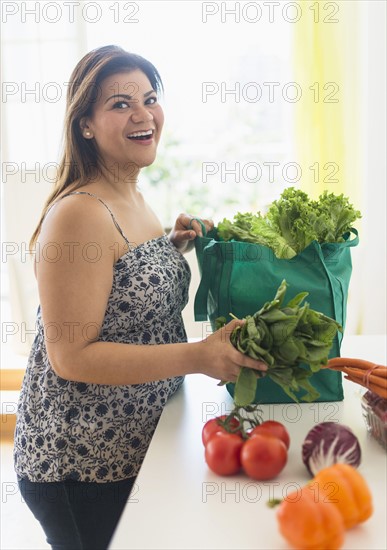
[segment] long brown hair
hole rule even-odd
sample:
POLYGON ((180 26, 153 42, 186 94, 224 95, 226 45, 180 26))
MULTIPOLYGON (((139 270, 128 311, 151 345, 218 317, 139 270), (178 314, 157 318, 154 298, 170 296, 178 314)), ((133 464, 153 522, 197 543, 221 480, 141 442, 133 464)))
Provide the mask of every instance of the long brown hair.
POLYGON ((31 250, 35 246, 45 215, 54 202, 63 195, 80 187, 99 174, 102 164, 102 160, 99 155, 94 140, 84 139, 81 129, 81 119, 91 115, 93 104, 98 98, 101 82, 106 78, 117 73, 139 69, 148 77, 153 89, 157 92, 162 91, 163 87, 161 78, 154 65, 139 55, 130 53, 115 45, 110 45, 95 49, 84 56, 76 66, 71 76, 67 92, 66 109, 63 138, 63 154, 59 164, 54 187, 46 201, 38 224, 32 236, 29 244, 31 250))

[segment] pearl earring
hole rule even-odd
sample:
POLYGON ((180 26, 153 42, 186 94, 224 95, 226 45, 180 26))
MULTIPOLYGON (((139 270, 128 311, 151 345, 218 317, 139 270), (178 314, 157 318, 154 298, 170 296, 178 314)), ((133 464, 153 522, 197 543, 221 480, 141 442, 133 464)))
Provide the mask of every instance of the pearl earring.
POLYGON ((90 137, 91 136, 91 132, 90 131, 86 131, 85 134, 86 137, 90 137))

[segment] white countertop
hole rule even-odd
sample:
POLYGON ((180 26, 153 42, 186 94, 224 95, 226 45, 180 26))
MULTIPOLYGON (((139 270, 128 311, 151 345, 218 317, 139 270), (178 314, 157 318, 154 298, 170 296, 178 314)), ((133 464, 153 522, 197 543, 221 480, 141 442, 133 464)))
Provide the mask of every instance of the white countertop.
MULTIPOLYGON (((133 490, 111 543, 110 549, 186 550, 191 549, 285 550, 290 548, 278 531, 276 511, 267 507, 266 502, 271 498, 280 498, 304 485, 311 478, 301 460, 301 445, 308 431, 317 423, 325 421, 337 421, 352 428, 359 440, 362 450, 362 462, 359 469, 367 481, 374 498, 374 514, 366 523, 347 531, 343 550, 385 550, 387 546, 386 520, 387 514, 387 491, 386 486, 387 454, 381 445, 367 433, 362 415, 360 399, 365 390, 356 384, 344 380, 345 401, 309 404, 262 405, 264 420, 273 419, 285 424, 290 434, 291 440, 287 465, 277 478, 266 482, 257 482, 242 474, 230 477, 221 477, 212 473, 205 464, 201 433, 204 422, 215 416, 229 412, 232 408, 232 399, 224 387, 217 387, 217 381, 202 375, 189 375, 180 390, 169 401, 162 415, 133 490)), ((386 336, 347 336, 343 339, 341 356, 366 359, 386 365, 386 336)))

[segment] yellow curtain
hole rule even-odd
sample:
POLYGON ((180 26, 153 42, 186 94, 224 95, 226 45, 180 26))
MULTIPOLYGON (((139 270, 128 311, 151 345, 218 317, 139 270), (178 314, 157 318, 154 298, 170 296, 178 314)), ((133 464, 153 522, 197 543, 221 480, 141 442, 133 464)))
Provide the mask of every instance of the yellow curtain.
MULTIPOLYGON (((303 1, 298 3, 303 15, 294 25, 293 57, 295 80, 302 90, 302 99, 295 104, 294 117, 296 159, 302 170, 301 188, 315 199, 325 190, 338 194, 343 193, 364 215, 365 184, 363 180, 363 164, 364 154, 362 140, 365 124, 363 119, 365 108, 361 90, 367 85, 362 81, 364 58, 362 47, 365 42, 364 18, 365 10, 363 3, 355 0, 340 1, 332 2, 303 1)), ((352 253, 353 269, 348 302, 346 332, 362 333, 366 298, 365 289, 362 282, 363 274, 362 247, 352 253)), ((363 243, 362 219, 355 222, 363 243)))
POLYGON ((303 14, 294 25, 294 67, 295 81, 301 86, 302 97, 295 106, 295 146, 297 161, 302 169, 302 178, 299 186, 315 199, 325 189, 331 192, 344 193, 359 208, 362 201, 361 190, 360 112, 360 73, 358 69, 361 56, 359 34, 359 2, 349 0, 345 2, 298 2, 303 14))

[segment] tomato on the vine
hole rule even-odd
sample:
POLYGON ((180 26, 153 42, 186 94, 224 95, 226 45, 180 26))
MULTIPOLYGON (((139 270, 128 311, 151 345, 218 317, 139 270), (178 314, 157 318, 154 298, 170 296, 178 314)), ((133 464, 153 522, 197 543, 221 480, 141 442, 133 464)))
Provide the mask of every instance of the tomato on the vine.
POLYGON ((238 435, 232 434, 225 432, 216 432, 209 440, 205 448, 205 459, 207 464, 212 471, 219 475, 232 475, 238 473, 241 467, 241 449, 243 448, 244 442, 242 438, 238 435))
MULTIPOLYGON (((227 418, 227 415, 222 415, 222 416, 214 418, 206 422, 202 430, 202 441, 204 446, 206 446, 208 442, 212 437, 216 433, 228 433, 224 427, 220 425, 218 421, 219 419, 223 421, 227 418)), ((236 430, 240 425, 239 421, 235 418, 232 418, 230 422, 230 426, 232 430, 236 430)), ((236 432, 238 435, 240 433, 236 432)))
POLYGON ((287 449, 285 443, 280 439, 273 435, 260 433, 256 433, 245 442, 241 451, 241 460, 242 466, 247 475, 256 480, 267 480, 276 477, 282 470, 286 464, 287 460, 287 449))
POLYGON ((257 434, 269 434, 273 435, 277 437, 284 442, 287 449, 289 449, 290 443, 290 437, 288 432, 286 428, 282 423, 272 420, 268 420, 263 422, 255 427, 250 433, 250 437, 254 436, 257 434))

